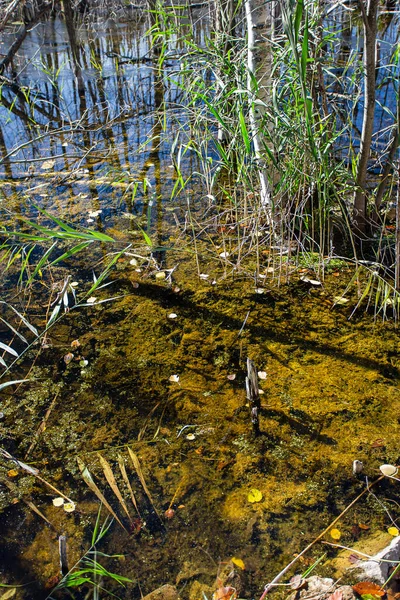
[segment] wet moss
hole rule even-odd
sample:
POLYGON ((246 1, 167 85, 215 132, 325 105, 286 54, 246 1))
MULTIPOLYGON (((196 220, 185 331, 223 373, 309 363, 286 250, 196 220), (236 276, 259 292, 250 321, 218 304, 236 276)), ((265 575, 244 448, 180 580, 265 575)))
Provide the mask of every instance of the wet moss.
MULTIPOLYGON (((94 496, 81 479, 75 457, 81 457, 122 520, 126 519, 103 474, 96 451, 106 457, 128 502, 130 497, 118 468, 118 454, 122 455, 146 525, 132 538, 115 526, 106 543, 111 553, 125 553, 128 559, 119 565, 122 574, 145 581, 144 592, 192 572, 182 596, 188 598, 197 585, 213 586, 215 570, 206 557, 225 561, 234 555, 251 557, 252 571, 244 579, 243 595, 250 595, 335 517, 360 491, 360 483, 352 474, 352 460, 363 460, 367 475, 373 479, 381 463, 398 461, 400 395, 397 380, 397 333, 393 325, 376 323, 368 317, 349 323, 346 311, 326 303, 328 291, 304 295, 304 288, 275 291, 263 299, 236 281, 214 286, 192 283, 186 272, 176 273, 176 283, 182 291, 173 293, 166 283, 154 284, 143 278, 132 295, 99 310, 89 308, 85 316, 68 317, 69 325, 53 332, 59 348, 43 355, 33 372, 34 384, 18 391, 18 399, 7 397, 1 425, 10 451, 26 451, 57 391, 58 399, 29 458, 43 476, 77 501, 79 507, 94 496), (246 356, 269 375, 262 381, 261 437, 253 438, 244 387, 246 356), (162 526, 128 458, 127 444, 138 454, 146 483, 163 522, 162 526), (62 370, 56 367, 76 337, 81 341, 80 353, 90 362, 84 369, 74 360, 62 370), (250 488, 258 488, 264 496, 260 503, 250 504, 246 496, 250 488), (176 513, 170 521, 162 516, 171 506, 176 513), (176 319, 167 318, 171 312, 178 314, 176 319), (179 374, 178 383, 169 379, 179 374)), ((51 542, 44 533, 28 537, 23 551, 27 567, 43 582, 50 573, 51 542)), ((44 508, 43 485, 22 473, 13 483, 15 490, 1 498, 8 514, 22 510, 30 516, 26 527, 35 529, 34 518, 27 508, 12 505, 12 497, 36 500, 40 509, 44 508)), ((95 510, 66 516, 65 528, 84 545, 89 522, 95 519, 95 510)), ((375 506, 364 504, 357 510, 372 528, 384 525, 385 517, 375 506)), ((349 516, 341 525, 351 544, 353 521, 361 516, 349 516)), ((395 494, 392 483, 376 490, 392 498, 395 494)))

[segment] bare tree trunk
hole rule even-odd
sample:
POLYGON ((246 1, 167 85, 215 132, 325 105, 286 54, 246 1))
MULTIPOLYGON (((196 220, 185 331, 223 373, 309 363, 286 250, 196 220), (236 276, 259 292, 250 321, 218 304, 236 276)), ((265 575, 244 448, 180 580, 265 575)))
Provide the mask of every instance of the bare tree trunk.
POLYGON ((262 206, 271 207, 271 190, 266 174, 266 166, 262 154, 262 133, 260 129, 263 111, 261 103, 257 104, 257 100, 266 103, 268 98, 269 81, 271 70, 271 52, 268 39, 270 22, 265 3, 261 0, 245 0, 245 6, 248 41, 247 63, 248 71, 247 87, 250 105, 249 120, 256 161, 258 166, 258 174, 260 185, 260 197, 262 206))
POLYGON ((377 14, 379 0, 359 0, 360 9, 362 14, 364 33, 364 52, 363 56, 364 66, 364 106, 363 123, 357 169, 356 182, 356 189, 354 199, 353 219, 356 229, 361 232, 365 231, 367 219, 367 207, 366 186, 367 170, 372 140, 375 110, 376 56, 377 14))

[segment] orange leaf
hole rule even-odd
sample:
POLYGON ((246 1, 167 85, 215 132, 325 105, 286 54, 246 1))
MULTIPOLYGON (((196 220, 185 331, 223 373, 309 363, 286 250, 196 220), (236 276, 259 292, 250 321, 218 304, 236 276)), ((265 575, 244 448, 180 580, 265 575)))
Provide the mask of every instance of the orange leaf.
POLYGON ((360 582, 353 586, 353 591, 360 595, 370 595, 378 597, 381 597, 385 595, 385 591, 378 585, 372 582, 367 581, 363 582, 360 582))
POLYGON ((363 530, 369 530, 370 527, 367 525, 362 523, 358 523, 358 527, 363 530))

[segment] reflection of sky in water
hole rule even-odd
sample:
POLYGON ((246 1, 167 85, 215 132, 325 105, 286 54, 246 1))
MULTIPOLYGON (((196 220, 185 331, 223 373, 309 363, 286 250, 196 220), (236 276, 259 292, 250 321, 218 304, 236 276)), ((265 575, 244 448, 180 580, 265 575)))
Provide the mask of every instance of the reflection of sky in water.
MULTIPOLYGON (((26 39, 13 64, 19 83, 33 88, 30 102, 3 86, 2 93, 3 104, 0 108, 0 155, 4 160, 0 168, 0 174, 14 181, 12 189, 22 191, 32 189, 29 196, 43 205, 57 204, 72 219, 82 218, 82 201, 90 209, 103 211, 101 218, 111 222, 114 216, 128 211, 135 214, 147 213, 148 201, 169 199, 176 180, 170 157, 171 146, 180 128, 189 129, 188 115, 182 107, 183 91, 174 82, 185 83, 180 73, 180 64, 176 57, 182 50, 176 38, 171 37, 162 74, 158 74, 155 63, 150 60, 149 38, 145 35, 150 25, 145 18, 140 19, 133 10, 129 24, 105 20, 87 26, 80 23, 74 30, 77 45, 75 66, 71 43, 65 22, 57 18, 36 26, 26 39), (133 184, 145 178, 151 183, 145 194, 141 182, 137 189, 136 198, 132 199, 133 184), (46 171, 41 168, 43 158, 55 160, 46 171), (46 186, 55 171, 58 179, 46 186), (17 147, 21 148, 7 158, 7 154, 17 147), (145 59, 133 62, 128 59, 145 59)), ((352 139, 346 134, 340 140, 341 153, 346 155, 350 142, 356 147, 362 124, 362 101, 354 110, 355 89, 351 82, 353 70, 343 71, 343 66, 353 53, 356 61, 360 59, 360 29, 355 16, 343 7, 329 13, 329 28, 339 35, 333 47, 332 64, 327 76, 328 92, 336 101, 343 115, 337 120, 340 127, 349 117, 355 125, 352 139)), ((387 76, 396 72, 394 67, 390 70, 382 68, 378 71, 378 101, 375 128, 384 132, 374 137, 375 149, 381 151, 387 144, 393 119, 389 113, 395 111, 396 99, 391 86, 386 84, 387 76)), ((390 63, 389 57, 398 38, 399 14, 393 13, 380 16, 379 49, 381 64, 390 63)), ((195 37, 198 44, 203 44, 207 33, 207 19, 196 13, 195 37)), ((186 174, 200 170, 195 154, 189 151, 183 157, 182 167, 186 174)), ((11 42, 5 35, 0 52, 11 42)))
MULTIPOLYGON (((111 215, 127 211, 140 214, 157 199, 168 199, 175 184, 175 176, 170 157, 171 144, 181 127, 187 127, 187 117, 180 107, 183 92, 169 77, 180 83, 179 62, 174 58, 181 50, 173 37, 170 41, 162 74, 157 72, 156 65, 150 59, 149 41, 145 34, 149 26, 144 20, 119 25, 109 20, 86 28, 82 24, 75 30, 78 61, 74 63, 65 23, 58 18, 37 26, 26 40, 14 65, 14 70, 19 72, 18 83, 34 88, 31 94, 34 104, 17 97, 11 90, 3 89, 3 104, 0 108, 0 147, 1 157, 20 146, 19 150, 2 162, 0 173, 8 179, 14 179, 13 188, 22 191, 31 188, 30 197, 44 205, 56 205, 71 218, 79 218, 82 202, 90 209, 102 209, 102 219, 110 220, 111 215), (142 183, 137 186, 136 201, 131 203, 135 182, 145 178, 150 182, 144 195, 142 183), (40 186, 56 173, 57 178, 50 188, 40 186), (68 176, 73 171, 73 183, 68 176), (145 60, 133 62, 129 58, 145 60)), ((186 172, 198 170, 198 164, 188 164, 195 159, 189 151, 182 165, 186 172)), ((204 22, 199 21, 198 37, 204 36, 204 22)))

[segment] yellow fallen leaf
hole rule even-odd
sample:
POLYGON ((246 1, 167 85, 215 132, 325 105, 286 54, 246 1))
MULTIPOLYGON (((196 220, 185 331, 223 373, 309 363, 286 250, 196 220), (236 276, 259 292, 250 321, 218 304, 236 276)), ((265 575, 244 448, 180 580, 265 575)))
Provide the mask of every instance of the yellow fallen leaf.
POLYGON ((341 537, 341 533, 337 528, 336 530, 335 528, 330 531, 330 536, 331 534, 332 539, 339 541, 341 537))
POLYGON ((236 566, 243 570, 245 570, 245 565, 242 559, 234 557, 232 557, 231 562, 236 566))
POLYGON ((254 503, 259 502, 262 500, 262 492, 259 490, 255 488, 254 488, 249 491, 247 498, 250 503, 254 503))
POLYGON ((10 477, 17 477, 19 473, 18 472, 18 471, 14 469, 10 469, 12 470, 9 470, 7 474, 9 478, 10 477))
POLYGON ((394 537, 400 536, 399 535, 399 530, 395 527, 389 527, 387 531, 388 531, 388 533, 394 537))

